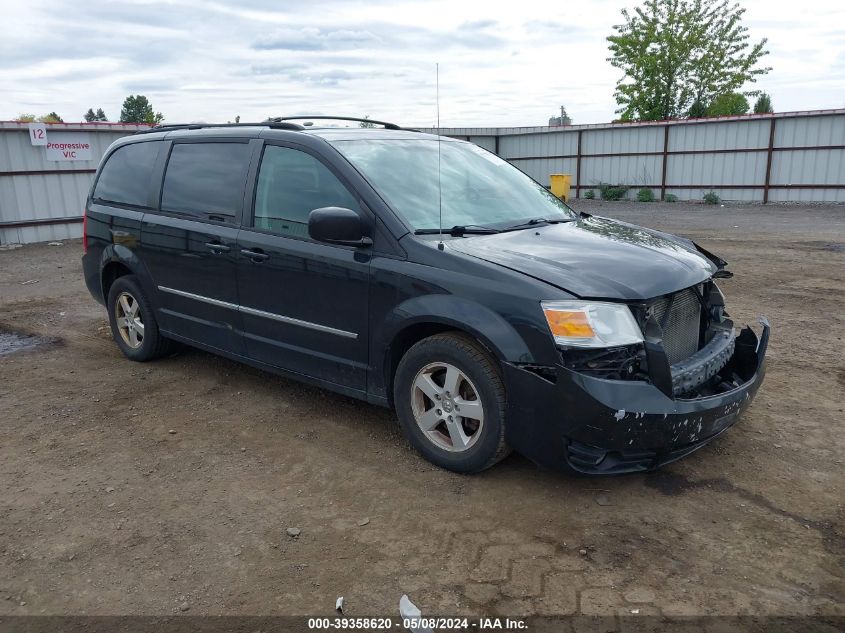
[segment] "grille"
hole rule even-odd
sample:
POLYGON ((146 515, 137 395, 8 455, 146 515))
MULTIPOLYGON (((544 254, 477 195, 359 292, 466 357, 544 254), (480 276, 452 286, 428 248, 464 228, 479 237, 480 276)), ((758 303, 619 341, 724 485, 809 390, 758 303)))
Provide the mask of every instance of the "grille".
POLYGON ((691 287, 669 296, 658 299, 652 305, 652 314, 663 329, 663 346, 670 364, 673 365, 689 357, 698 350, 700 326, 701 305, 695 291, 691 287))

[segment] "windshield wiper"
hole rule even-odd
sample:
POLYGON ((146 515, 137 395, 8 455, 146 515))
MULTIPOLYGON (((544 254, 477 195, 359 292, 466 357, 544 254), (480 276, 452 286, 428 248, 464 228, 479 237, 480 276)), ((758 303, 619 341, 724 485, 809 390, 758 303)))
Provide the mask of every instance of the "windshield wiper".
POLYGON ((541 224, 554 224, 575 221, 571 218, 534 218, 527 221, 505 227, 500 230, 507 231, 528 228, 541 224))
MULTIPOLYGON (((446 228, 442 229, 442 233, 448 235, 458 237, 467 234, 494 234, 500 232, 499 230, 477 225, 456 225, 450 228, 446 228)), ((436 228, 415 229, 414 234, 419 235, 440 234, 441 230, 436 228)))

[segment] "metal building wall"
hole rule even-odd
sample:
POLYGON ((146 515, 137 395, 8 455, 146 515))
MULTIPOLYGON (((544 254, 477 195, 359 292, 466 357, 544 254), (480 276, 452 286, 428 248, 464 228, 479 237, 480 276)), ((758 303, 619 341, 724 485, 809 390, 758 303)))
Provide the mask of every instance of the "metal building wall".
POLYGON ((499 155, 507 156, 509 161, 536 180, 547 183, 549 173, 571 173, 576 167, 574 160, 563 158, 553 158, 557 156, 564 156, 575 153, 576 136, 567 132, 550 132, 546 133, 520 134, 508 136, 502 136, 499 141, 499 155))
POLYGON ((44 147, 31 145, 27 123, 0 122, 0 244, 21 243, 67 239, 81 236, 81 221, 85 199, 97 166, 104 152, 112 142, 121 137, 148 127, 144 125, 95 123, 69 124, 48 124, 48 139, 51 132, 86 132, 90 141, 92 159, 85 161, 48 161, 44 147))
POLYGON ((842 185, 845 174, 845 115, 829 115, 811 118, 801 118, 779 121, 775 130, 773 144, 775 148, 790 147, 814 148, 788 151, 776 149, 773 153, 771 169, 771 181, 773 185, 798 185, 799 188, 788 189, 774 188, 769 199, 776 201, 790 201, 813 202, 832 201, 845 202, 845 189, 842 185), (807 187, 814 184, 835 185, 835 187, 807 187), (820 149, 826 145, 829 149, 820 149))
POLYGON ((681 199, 700 200, 706 192, 713 191, 726 200, 765 202, 782 201, 845 202, 845 110, 821 111, 690 120, 557 127, 511 128, 444 128, 439 131, 448 136, 469 140, 497 153, 543 184, 548 185, 550 173, 564 173, 572 175, 573 196, 582 196, 588 190, 597 191, 599 183, 630 185, 629 198, 641 187, 651 188, 657 198, 672 194, 681 199))
POLYGON ((588 133, 582 133, 582 151, 580 184, 594 189, 601 183, 623 183, 638 187, 647 187, 659 181, 661 170, 661 164, 658 157, 653 154, 662 150, 663 136, 659 128, 633 128, 592 130, 588 133))
MULTIPOLYGON (((571 173, 576 198, 603 182, 630 185, 629 197, 641 187, 651 188, 657 198, 673 193, 680 199, 699 200, 710 190, 727 200, 756 201, 845 202, 845 110, 821 111, 694 120, 554 127, 504 128, 442 128, 442 134, 470 141, 505 158, 543 184, 549 183, 550 173, 571 173)), ((47 162, 44 148, 30 145, 27 123, 0 122, 0 244, 64 239, 81 235, 82 206, 100 157, 114 140, 147 126, 102 123, 48 124, 51 131, 88 132, 92 147, 91 161, 47 162)))
POLYGON ((468 140, 479 146, 492 152, 496 151, 495 141, 495 137, 483 136, 470 136, 468 140))
POLYGON ((668 129, 668 146, 666 191, 682 199, 700 199, 711 190, 724 199, 740 201, 762 201, 762 190, 737 188, 744 184, 764 184, 770 120, 757 119, 731 120, 682 125, 675 125, 668 129), (691 184, 701 186, 690 188, 691 184))

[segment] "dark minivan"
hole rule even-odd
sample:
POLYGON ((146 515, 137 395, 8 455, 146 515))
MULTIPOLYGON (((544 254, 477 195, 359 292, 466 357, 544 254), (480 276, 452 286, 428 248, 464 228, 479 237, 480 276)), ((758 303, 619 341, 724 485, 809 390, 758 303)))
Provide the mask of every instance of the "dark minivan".
POLYGON ((105 154, 86 203, 83 264, 87 288, 107 308, 114 339, 126 357, 141 362, 163 355, 176 341, 394 409, 409 440, 430 462, 457 472, 478 472, 515 450, 540 465, 591 474, 645 471, 687 455, 733 425, 762 383, 769 328, 764 318, 759 338, 750 327, 736 332, 715 279, 731 276, 724 261, 686 239, 573 210, 532 179, 494 154, 467 142, 402 129, 391 124, 373 128, 302 126, 283 118, 257 124, 168 126, 120 139, 105 154))

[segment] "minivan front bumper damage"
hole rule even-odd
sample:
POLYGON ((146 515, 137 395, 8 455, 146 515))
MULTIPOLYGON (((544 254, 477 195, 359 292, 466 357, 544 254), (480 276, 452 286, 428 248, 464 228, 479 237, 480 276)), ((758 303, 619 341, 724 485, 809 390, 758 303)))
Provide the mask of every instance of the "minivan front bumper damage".
POLYGON ((652 470, 685 456, 703 446, 735 423, 752 400, 764 377, 770 326, 762 317, 759 338, 750 327, 743 329, 730 346, 730 357, 722 370, 707 383, 708 387, 679 396, 670 396, 649 382, 638 380, 610 380, 591 376, 560 366, 539 371, 536 367, 505 364, 505 376, 509 395, 508 420, 519 420, 506 428, 507 440, 514 449, 544 467, 569 469, 586 474, 611 474, 652 470))

